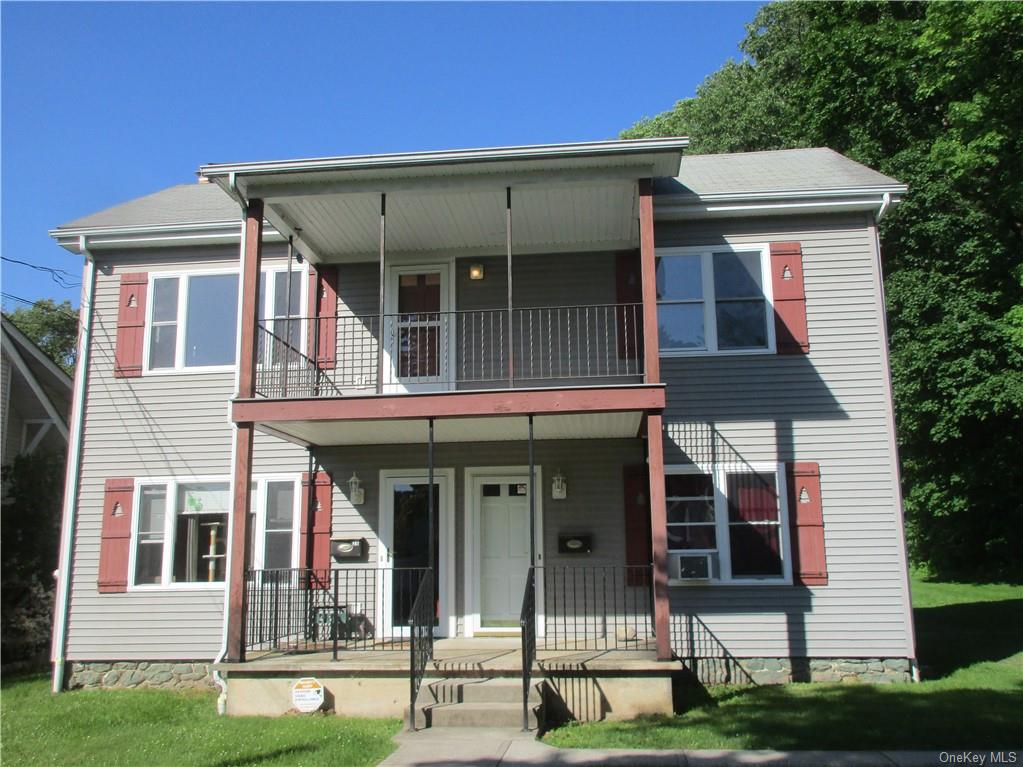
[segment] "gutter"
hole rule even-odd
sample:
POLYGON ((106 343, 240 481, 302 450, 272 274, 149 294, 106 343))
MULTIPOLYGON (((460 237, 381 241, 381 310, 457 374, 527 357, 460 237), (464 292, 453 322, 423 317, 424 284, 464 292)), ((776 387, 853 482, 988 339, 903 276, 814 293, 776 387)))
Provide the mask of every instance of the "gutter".
POLYGON ((63 688, 66 659, 65 654, 71 582, 71 554, 74 542, 79 482, 81 471, 82 444, 85 416, 85 396, 88 373, 95 293, 96 264, 88 250, 86 236, 79 239, 79 250, 86 255, 85 276, 83 282, 80 307, 84 312, 80 318, 78 354, 75 371, 73 399, 65 480, 65 489, 62 516, 60 553, 58 562, 53 641, 51 647, 51 658, 53 663, 52 692, 59 693, 63 688))

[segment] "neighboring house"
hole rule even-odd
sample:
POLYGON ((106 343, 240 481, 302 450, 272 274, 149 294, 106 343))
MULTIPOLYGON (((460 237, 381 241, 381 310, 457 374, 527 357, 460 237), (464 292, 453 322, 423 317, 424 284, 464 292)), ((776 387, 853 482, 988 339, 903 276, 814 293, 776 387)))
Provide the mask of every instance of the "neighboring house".
POLYGON ((48 357, 4 315, 0 323, 3 344, 0 350, 0 397, 2 401, 2 433, 0 465, 7 466, 16 456, 42 450, 64 453, 67 449, 68 431, 68 418, 71 407, 71 379, 55 362, 48 357))
POLYGON ((704 680, 911 679, 914 647, 890 387, 877 221, 906 187, 827 149, 686 157, 687 139, 655 139, 202 166, 199 184, 174 187, 58 227, 51 236, 87 263, 78 384, 85 393, 75 406, 53 654, 55 686, 203 682, 211 672, 231 713, 280 713, 292 708, 291 683, 315 675, 338 713, 398 714, 416 696, 433 724, 460 722, 459 706, 477 707, 475 722, 515 720, 527 704, 521 678, 544 689, 544 710, 589 718, 671 710, 671 678, 687 669, 704 680))

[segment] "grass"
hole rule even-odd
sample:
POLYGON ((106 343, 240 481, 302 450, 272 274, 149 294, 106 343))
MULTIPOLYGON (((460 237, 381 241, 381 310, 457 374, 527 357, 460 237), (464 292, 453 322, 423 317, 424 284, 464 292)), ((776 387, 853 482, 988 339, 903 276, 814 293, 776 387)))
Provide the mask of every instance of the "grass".
POLYGON ((116 767, 120 765, 234 767, 285 765, 292 767, 375 765, 395 749, 391 739, 401 725, 397 719, 349 719, 331 716, 288 716, 276 719, 253 717, 219 717, 216 712, 216 695, 204 692, 185 693, 155 689, 139 690, 81 690, 51 696, 47 676, 34 676, 4 681, 0 698, 2 748, 0 758, 5 765, 44 765, 116 767))
POLYGON ((929 582, 917 573, 912 580, 918 655, 925 675, 922 683, 901 685, 795 684, 767 686, 692 688, 689 707, 674 717, 651 717, 629 722, 574 723, 549 732, 543 740, 554 746, 578 748, 607 748, 836 750, 913 749, 1017 749, 1023 741, 1023 589, 1019 585, 941 583, 929 582))

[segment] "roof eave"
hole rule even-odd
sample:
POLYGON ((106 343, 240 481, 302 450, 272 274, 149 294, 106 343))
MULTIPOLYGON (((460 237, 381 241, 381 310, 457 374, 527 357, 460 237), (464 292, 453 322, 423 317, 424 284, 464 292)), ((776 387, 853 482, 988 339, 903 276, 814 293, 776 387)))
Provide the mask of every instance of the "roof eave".
POLYGON ((756 215, 772 215, 820 213, 851 211, 876 211, 901 202, 901 197, 909 190, 905 185, 897 184, 869 188, 745 193, 727 193, 703 195, 663 195, 655 197, 655 215, 660 219, 711 218, 756 215))

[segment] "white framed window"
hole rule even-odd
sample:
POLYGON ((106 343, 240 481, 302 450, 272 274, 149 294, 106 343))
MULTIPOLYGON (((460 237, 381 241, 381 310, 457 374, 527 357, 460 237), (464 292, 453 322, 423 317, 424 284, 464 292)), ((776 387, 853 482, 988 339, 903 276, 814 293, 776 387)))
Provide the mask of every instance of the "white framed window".
MULTIPOLYGON (((144 358, 146 373, 195 372, 200 371, 211 372, 233 370, 237 359, 237 318, 239 291, 237 271, 204 270, 196 272, 159 272, 150 274, 144 358)), ((263 270, 259 286, 259 320, 261 325, 303 354, 307 324, 302 318, 306 309, 308 291, 302 289, 306 282, 302 269, 292 269, 289 305, 287 266, 263 270)), ((271 345, 266 344, 262 331, 257 338, 260 363, 267 363, 271 345)), ((286 347, 275 344, 279 355, 286 347)))
POLYGON ((659 346, 662 357, 707 354, 731 354, 774 353, 775 349, 769 245, 760 244, 745 246, 712 246, 693 248, 658 248, 656 254, 656 280, 659 346))
MULTIPOLYGON (((221 588, 225 580, 231 500, 231 483, 228 477, 144 478, 136 481, 129 570, 133 589, 200 588, 221 588)), ((253 524, 249 526, 255 540, 250 540, 254 567, 293 567, 297 565, 299 549, 299 529, 300 477, 292 474, 254 477, 252 495, 253 524)))
MULTIPOLYGON (((769 463, 701 466, 697 465, 665 466, 667 535, 669 558, 690 555, 709 555, 711 562, 710 582, 741 584, 788 584, 793 579, 785 486, 784 464, 769 463)), ((682 585, 690 582, 674 580, 672 585, 682 585)))
POLYGON ((150 273, 148 323, 144 353, 144 372, 169 372, 194 369, 214 370, 232 370, 236 362, 238 287, 238 271, 205 271, 192 273, 150 273))

